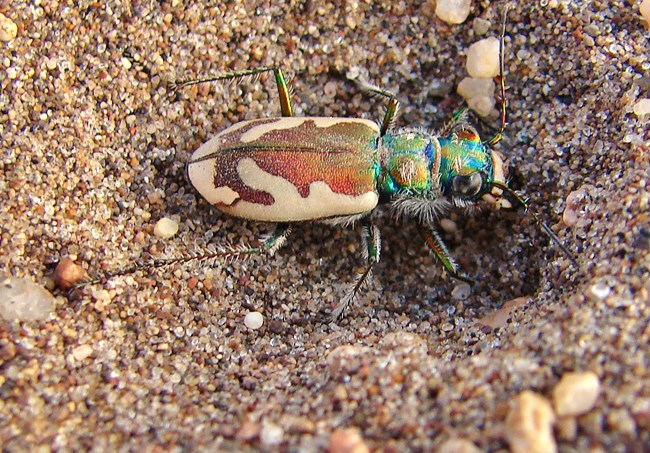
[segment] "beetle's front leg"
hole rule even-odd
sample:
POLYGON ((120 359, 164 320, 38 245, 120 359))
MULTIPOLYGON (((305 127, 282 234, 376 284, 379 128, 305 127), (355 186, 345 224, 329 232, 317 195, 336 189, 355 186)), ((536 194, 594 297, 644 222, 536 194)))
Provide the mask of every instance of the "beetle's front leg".
POLYGON ((366 264, 364 271, 359 274, 356 281, 337 305, 328 317, 330 321, 338 319, 349 304, 353 301, 360 289, 367 285, 372 280, 372 269, 377 262, 378 264, 380 257, 381 245, 380 232, 378 228, 369 222, 364 222, 363 233, 363 240, 362 244, 364 257, 366 264))
POLYGON ((451 276, 457 279, 472 284, 472 280, 459 274, 457 265, 451 256, 447 248, 439 234, 431 225, 423 223, 418 223, 418 229, 427 246, 434 254, 442 264, 451 276))

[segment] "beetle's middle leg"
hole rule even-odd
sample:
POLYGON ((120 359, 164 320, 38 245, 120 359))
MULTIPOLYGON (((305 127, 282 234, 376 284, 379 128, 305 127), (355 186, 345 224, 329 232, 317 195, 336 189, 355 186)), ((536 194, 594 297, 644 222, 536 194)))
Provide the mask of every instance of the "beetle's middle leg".
POLYGON ((329 316, 330 321, 338 319, 346 308, 354 299, 359 291, 371 281, 372 277, 372 268, 379 262, 381 247, 381 242, 379 229, 375 226, 365 221, 363 233, 363 252, 366 263, 365 269, 357 277, 356 281, 346 294, 339 302, 329 316))

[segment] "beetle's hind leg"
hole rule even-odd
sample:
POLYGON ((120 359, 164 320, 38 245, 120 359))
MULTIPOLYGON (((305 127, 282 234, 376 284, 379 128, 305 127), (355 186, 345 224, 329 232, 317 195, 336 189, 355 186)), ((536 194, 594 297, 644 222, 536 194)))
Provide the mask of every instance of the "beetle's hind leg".
POLYGON ((339 302, 332 312, 326 317, 330 321, 334 321, 338 319, 346 308, 354 299, 362 288, 368 285, 372 278, 372 270, 375 264, 379 262, 381 247, 381 242, 379 229, 367 221, 364 225, 362 246, 363 244, 363 252, 366 263, 365 269, 357 277, 356 281, 339 302))
POLYGON ((187 80, 172 84, 173 91, 176 92, 186 87, 193 85, 218 81, 224 81, 240 79, 244 77, 258 77, 260 74, 273 71, 277 87, 281 109, 282 116, 287 117, 293 116, 293 108, 291 102, 291 90, 283 71, 278 67, 271 66, 251 69, 223 74, 218 76, 209 77, 187 80))
POLYGON ((101 276, 91 280, 81 282, 71 289, 71 292, 89 285, 102 284, 113 278, 133 274, 138 271, 145 271, 164 268, 196 262, 209 266, 218 260, 232 260, 243 259, 255 255, 272 255, 286 243, 287 238, 291 232, 291 226, 286 223, 279 223, 272 233, 260 239, 259 247, 254 247, 244 244, 235 245, 229 244, 218 245, 209 247, 208 251, 200 253, 191 253, 177 258, 157 259, 142 263, 137 263, 129 267, 113 271, 106 272, 101 276))

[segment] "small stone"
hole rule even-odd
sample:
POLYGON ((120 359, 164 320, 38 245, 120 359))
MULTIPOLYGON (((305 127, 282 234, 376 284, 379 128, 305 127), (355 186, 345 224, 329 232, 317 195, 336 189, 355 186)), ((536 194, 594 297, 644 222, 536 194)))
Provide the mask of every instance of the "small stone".
POLYGON ((8 42, 16 38, 18 29, 16 24, 9 18, 4 15, 5 14, 0 13, 0 41, 8 42))
POLYGON ((264 317, 259 311, 253 311, 246 314, 244 321, 245 326, 252 330, 256 330, 262 327, 264 321, 264 317))
POLYGON ((585 372, 574 372, 565 374, 553 390, 553 405, 558 416, 575 416, 582 415, 588 412, 593 408, 600 393, 600 383, 597 375, 592 372, 589 371, 585 372))
POLYGON ((494 37, 490 37, 473 43, 468 49, 467 54, 466 69, 471 78, 492 78, 498 76, 500 71, 499 54, 500 40, 494 37))
POLYGON ((167 217, 162 217, 156 224, 154 228, 154 235, 160 238, 168 239, 176 235, 179 229, 179 226, 177 222, 167 217))
POLYGON ((93 353, 93 349, 91 345, 86 344, 77 347, 72 350, 72 355, 76 361, 82 361, 87 358, 93 353))
POLYGON ((52 311, 54 306, 54 298, 47 290, 28 279, 23 279, 10 277, 5 279, 0 282, 0 316, 9 321, 34 321, 47 319, 52 311))
POLYGON ((646 22, 646 26, 650 26, 650 0, 643 0, 640 5, 639 8, 640 13, 643 18, 646 22))
POLYGON ((475 444, 468 440, 457 438, 448 440, 438 447, 436 451, 438 453, 480 453, 483 451, 478 448, 475 444))
POLYGON ((260 434, 260 440, 262 444, 265 448, 270 449, 278 446, 282 442, 284 434, 284 430, 279 426, 273 423, 269 422, 263 422, 260 434))
POLYGON ((556 432, 558 438, 564 440, 571 441, 575 440, 577 434, 577 430, 578 426, 576 417, 568 416, 558 418, 556 425, 556 432))
POLYGON ((465 77, 459 84, 457 88, 457 93, 464 98, 471 109, 481 116, 486 116, 490 114, 494 108, 496 102, 494 98, 495 86, 493 79, 487 78, 477 78, 465 77))
POLYGON ((471 287, 467 282, 462 282, 455 286, 451 293, 452 299, 459 300, 464 300, 468 298, 471 294, 471 287))
POLYGON ((610 295, 611 291, 611 287, 606 279, 600 278, 587 287, 586 296, 590 299, 596 301, 602 301, 606 299, 610 295))
POLYGON ((563 222, 570 227, 576 226, 581 227, 585 226, 584 212, 586 206, 589 202, 588 187, 581 187, 580 189, 572 191, 568 194, 565 202, 566 206, 563 215, 563 222))
POLYGON ((248 442, 253 440, 258 437, 261 431, 261 425, 258 423, 250 421, 244 421, 241 426, 235 435, 237 439, 241 441, 248 442))
POLYGON ((471 0, 438 0, 436 4, 435 15, 448 24, 459 24, 464 22, 468 17, 470 12, 471 0))
POLYGON ((330 438, 328 451, 331 453, 369 453, 369 449, 365 443, 358 429, 350 428, 348 429, 340 429, 333 432, 330 438))
POLYGON ((558 450, 553 434, 553 426, 555 418, 550 402, 542 396, 531 391, 523 391, 516 398, 506 418, 505 425, 505 436, 513 453, 554 453, 558 450))
POLYGON ((57 287, 63 290, 67 290, 70 289, 79 283, 89 279, 87 272, 70 258, 64 258, 57 265, 54 272, 54 281, 57 287))
POLYGON ((644 98, 639 100, 635 103, 633 107, 633 111, 636 115, 640 117, 643 116, 650 114, 650 99, 648 98, 644 98))
POLYGON ((519 308, 528 304, 532 301, 532 297, 519 297, 507 302, 499 309, 486 315, 478 321, 478 323, 493 328, 502 328, 506 326, 513 313, 519 308))
POLYGON ((440 226, 445 232, 450 233, 454 233, 458 231, 458 227, 456 223, 453 220, 445 218, 443 218, 439 220, 439 224, 440 226))

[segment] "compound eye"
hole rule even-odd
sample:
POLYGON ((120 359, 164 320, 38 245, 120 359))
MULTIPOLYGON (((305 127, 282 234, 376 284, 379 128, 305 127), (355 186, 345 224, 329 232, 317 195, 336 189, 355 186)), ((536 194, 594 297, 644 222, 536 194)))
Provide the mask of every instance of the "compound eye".
POLYGON ((480 172, 476 172, 466 176, 462 175, 459 175, 452 178, 451 182, 452 192, 456 195, 467 197, 472 197, 476 196, 480 193, 483 183, 483 177, 480 172))

